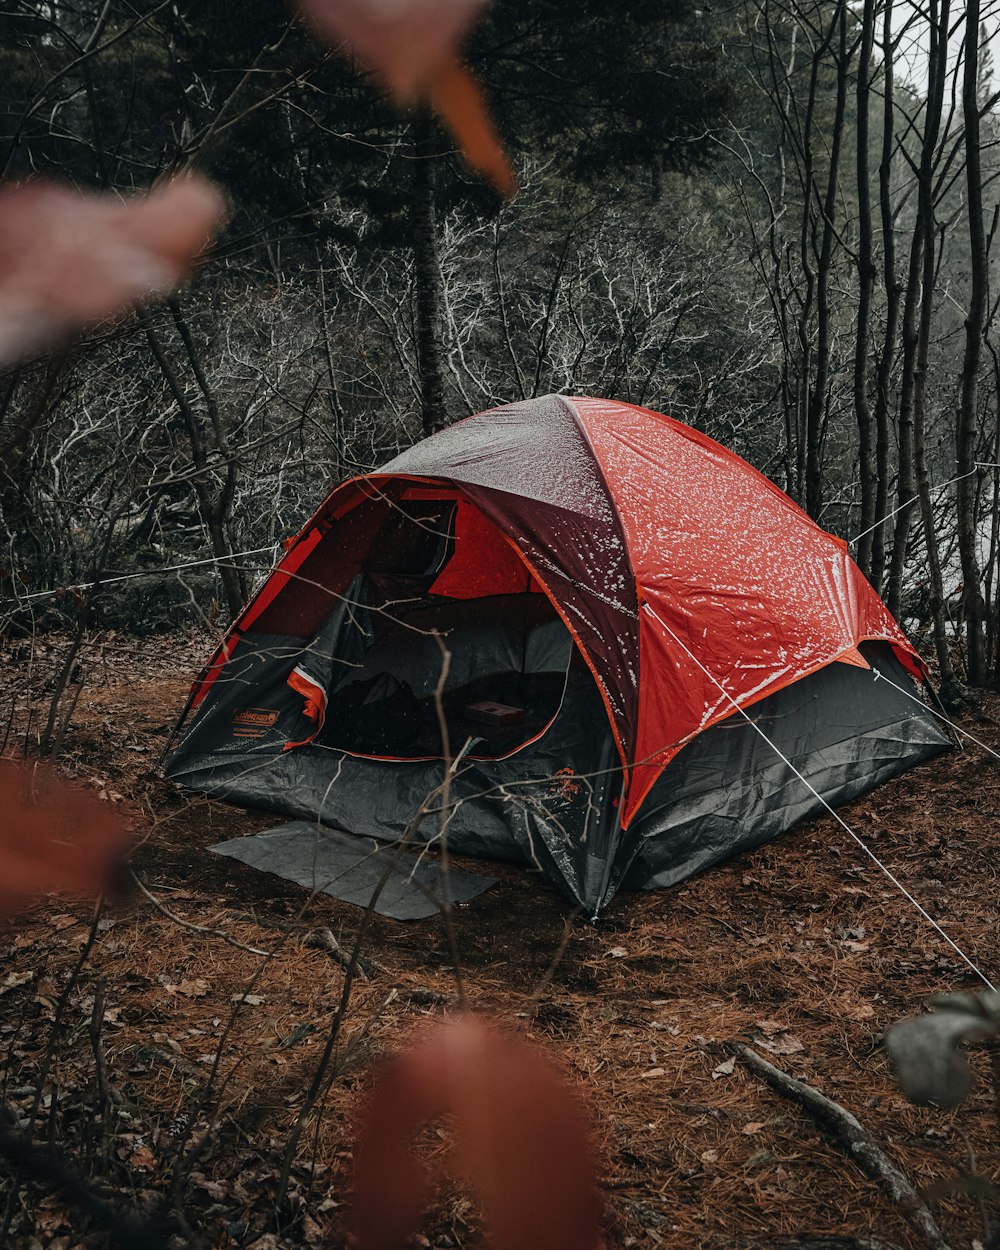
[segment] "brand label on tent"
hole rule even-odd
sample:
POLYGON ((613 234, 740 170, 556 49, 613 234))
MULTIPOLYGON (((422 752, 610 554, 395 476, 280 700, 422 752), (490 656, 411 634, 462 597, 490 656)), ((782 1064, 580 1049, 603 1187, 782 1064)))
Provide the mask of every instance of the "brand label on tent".
POLYGON ((231 717, 231 722, 234 736, 248 738, 260 738, 265 736, 268 729, 275 725, 279 717, 279 712, 273 709, 255 708, 242 708, 236 710, 231 717))

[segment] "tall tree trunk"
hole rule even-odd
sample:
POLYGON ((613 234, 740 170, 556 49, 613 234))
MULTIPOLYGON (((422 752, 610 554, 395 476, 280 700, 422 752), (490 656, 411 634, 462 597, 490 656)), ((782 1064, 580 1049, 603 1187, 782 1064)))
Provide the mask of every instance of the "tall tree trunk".
POLYGON ((243 608, 247 595, 242 573, 233 563, 233 549, 228 531, 228 518, 235 482, 235 461, 230 457, 224 469, 224 484, 222 490, 213 490, 210 452, 201 420, 189 401, 179 374, 169 359, 149 317, 146 313, 143 318, 144 330, 152 352, 178 408, 190 446, 195 472, 191 480, 198 500, 201 517, 208 532, 229 614, 234 619, 243 608))
MULTIPOLYGON (((913 412, 913 453, 917 492, 925 541, 929 589, 929 603, 942 695, 947 702, 955 692, 955 678, 950 654, 944 608, 944 589, 925 447, 926 382, 933 307, 932 299, 936 262, 936 251, 932 204, 922 205, 919 216, 923 226, 923 295, 919 324, 914 379, 913 412)), ((924 199, 926 189, 921 185, 919 198, 924 199)), ((926 191, 929 202, 930 190, 928 185, 926 191)))
MULTIPOLYGON (((802 200, 799 236, 799 261, 805 282, 805 292, 801 302, 797 325, 800 358, 796 392, 797 401, 798 451, 796 473, 799 490, 796 501, 810 511, 810 468, 819 462, 812 440, 812 410, 810 380, 812 369, 812 324, 816 287, 816 275, 813 263, 812 238, 814 223, 813 195, 815 190, 814 179, 813 120, 815 111, 821 53, 824 57, 828 46, 825 42, 823 47, 813 51, 808 98, 799 155, 802 167, 801 184, 802 200)), ((784 117, 783 122, 786 128, 790 125, 790 118, 784 117)))
POLYGON ((971 685, 984 686, 987 675, 984 628, 985 608, 981 589, 977 537, 975 456, 976 450, 978 378, 987 301, 988 259, 983 208, 978 87, 980 23, 980 0, 966 0, 966 13, 963 90, 964 136, 971 278, 969 305, 965 324, 966 338, 956 432, 958 541, 963 577, 963 606, 967 632, 968 678, 971 685))
MULTIPOLYGON (((1000 579, 997 575, 1000 556, 1000 355, 987 334, 984 341, 991 358, 993 384, 994 422, 992 445, 991 535, 985 589, 985 598, 987 605, 986 636, 987 664, 990 671, 990 683, 994 689, 1000 688, 1000 642, 997 635, 1000 624, 1000 604, 997 599, 1000 594, 1000 579)), ((1000 204, 994 213, 994 221, 1000 216, 1000 204)))
MULTIPOLYGON (((936 256, 934 181, 939 156, 938 145, 947 73, 950 0, 929 0, 929 77, 917 181, 918 196, 903 317, 903 367, 899 411, 899 444, 898 505, 886 604, 899 617, 912 505, 922 482, 928 491, 926 462, 923 453, 923 433, 929 344, 933 314, 936 256), (923 458, 913 463, 917 450, 923 458)), ((928 556, 928 579, 936 643, 942 665, 942 680, 951 669, 944 644, 943 600, 934 520, 928 499, 920 501, 928 556)))
MULTIPOLYGON (((954 681, 944 610, 944 589, 925 447, 927 382, 937 260, 937 233, 935 227, 932 159, 922 159, 918 180, 918 207, 916 227, 921 236, 922 275, 916 348, 913 375, 913 452, 916 486, 925 541, 930 612, 941 686, 946 699, 954 681)), ((941 27, 943 40, 936 43, 932 33, 927 129, 925 136, 925 156, 936 148, 936 125, 932 117, 938 102, 937 84, 940 83, 942 101, 946 58, 947 4, 946 0, 941 27)))
POLYGON ((329 393, 329 402, 332 419, 333 476, 335 482, 341 481, 345 475, 344 416, 338 393, 337 377, 332 344, 332 330, 330 322, 327 296, 325 272, 321 262, 318 272, 320 305, 320 320, 329 393))
POLYGON ((896 274, 895 225, 892 202, 892 172, 895 137, 893 37, 892 28, 893 0, 885 0, 882 47, 883 99, 882 124, 882 144, 879 171, 879 204, 882 233, 882 273, 886 307, 881 346, 876 368, 875 424, 876 428, 874 522, 872 537, 870 576, 875 589, 881 594, 884 585, 886 559, 884 522, 889 510, 891 427, 891 388, 897 350, 901 290, 896 274))
POLYGON ((442 280, 438 248, 435 197, 436 132, 431 114, 427 109, 421 109, 414 122, 414 151, 412 240, 414 264, 416 318, 415 333, 423 435, 429 435, 447 425, 444 396, 441 336, 442 280))
POLYGON ((869 172, 869 112, 875 15, 875 0, 864 0, 860 49, 856 88, 856 173, 858 200, 859 234, 858 265, 859 303, 855 342, 853 392, 859 440, 859 468, 861 503, 858 531, 862 534, 857 551, 857 562, 865 576, 870 575, 876 513, 876 474, 873 462, 874 444, 872 415, 868 397, 868 348, 872 301, 877 271, 874 263, 871 195, 869 172))
MULTIPOLYGON (((194 340, 176 297, 172 297, 167 301, 204 401, 213 437, 214 448, 221 460, 220 473, 223 485, 217 494, 213 505, 211 523, 224 533, 230 556, 234 549, 231 532, 232 506, 238 481, 238 464, 230 443, 216 393, 210 384, 194 340)), ((231 584, 239 597, 239 611, 248 598, 249 586, 244 569, 231 561, 225 567, 221 566, 230 607, 233 597, 229 589, 231 584)))
POLYGON ((898 452, 896 505, 891 549, 886 585, 885 599, 890 612, 899 620, 901 614, 902 585, 915 492, 913 457, 913 402, 918 333, 917 326, 917 310, 920 297, 920 281, 922 250, 922 237, 916 230, 911 243, 906 289, 903 303, 901 332, 902 360, 897 419, 898 452))
MULTIPOLYGON (((816 368, 807 408, 806 427, 806 511, 819 521, 823 506, 823 449, 830 369, 831 343, 831 314, 829 292, 835 234, 835 221, 839 168, 846 104, 848 65, 846 13, 846 0, 839 0, 835 18, 838 40, 836 60, 837 78, 835 113, 831 129, 829 159, 825 189, 822 198, 822 227, 820 251, 816 267, 816 297, 817 325, 815 358, 816 368)), ((814 189, 818 200, 820 189, 818 183, 814 189)), ((814 68, 814 81, 817 76, 818 60, 814 68)))
MULTIPOLYGON (((788 273, 790 279, 790 250, 784 240, 783 229, 779 234, 778 223, 783 223, 787 213, 788 172, 786 147, 788 142, 787 126, 783 126, 779 138, 777 156, 779 172, 778 192, 769 223, 768 241, 772 264, 773 303, 777 311, 782 343, 781 366, 781 391, 785 421, 785 488, 797 502, 802 503, 804 484, 804 457, 800 460, 799 454, 802 444, 798 418, 799 409, 797 387, 793 378, 791 292, 795 289, 791 281, 785 287, 783 274, 788 273)), ((792 84, 796 67, 798 28, 793 21, 790 25, 788 62, 784 67, 783 118, 789 118, 792 106, 792 84)), ((775 86, 776 98, 781 98, 775 86)))

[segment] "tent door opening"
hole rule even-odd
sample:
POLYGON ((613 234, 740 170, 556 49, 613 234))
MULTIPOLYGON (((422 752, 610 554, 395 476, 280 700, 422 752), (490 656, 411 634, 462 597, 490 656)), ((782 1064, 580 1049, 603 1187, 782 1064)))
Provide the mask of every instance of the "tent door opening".
POLYGON ((324 725, 313 741, 361 757, 396 760, 441 758, 461 751, 475 759, 503 759, 542 737, 559 713, 575 648, 567 628, 544 593, 495 527, 465 499, 412 487, 387 503, 385 518, 346 597, 350 604, 334 640, 324 725), (441 701, 448 742, 443 743, 436 691, 447 660, 441 701))

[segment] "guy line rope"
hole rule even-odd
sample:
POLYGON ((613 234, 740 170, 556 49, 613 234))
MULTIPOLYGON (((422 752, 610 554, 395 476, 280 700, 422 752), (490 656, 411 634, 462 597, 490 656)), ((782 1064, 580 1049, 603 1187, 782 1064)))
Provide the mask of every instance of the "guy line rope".
MULTIPOLYGON (((918 502, 918 497, 916 494, 879 519, 872 525, 849 540, 848 545, 852 546, 903 510, 914 505, 918 502)), ((1000 464, 992 462, 984 462, 976 461, 972 469, 955 477, 944 483, 934 485, 931 490, 938 491, 974 475, 980 468, 1000 468, 1000 464)))
POLYGON ((213 556, 149 570, 138 571, 47 590, 23 595, 16 599, 16 603, 20 604, 42 598, 50 598, 56 595, 86 590, 141 578, 161 575, 207 564, 224 565, 242 557, 267 553, 273 553, 279 544, 274 543, 260 548, 236 552, 224 557, 213 556))
POLYGON ((713 684, 731 705, 819 802, 908 901, 919 914, 953 950, 988 989, 995 992, 996 988, 985 974, 917 900, 834 808, 825 799, 749 715, 652 607, 647 602, 644 607, 713 684))

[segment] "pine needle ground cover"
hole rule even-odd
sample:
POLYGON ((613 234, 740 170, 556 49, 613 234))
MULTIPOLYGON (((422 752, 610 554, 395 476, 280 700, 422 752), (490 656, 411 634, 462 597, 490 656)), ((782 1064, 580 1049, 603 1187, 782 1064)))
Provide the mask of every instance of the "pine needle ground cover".
MULTIPOLYGON (((407 924, 371 917, 360 968, 316 1106, 287 1151, 341 1001, 348 955, 362 923, 362 911, 207 853, 213 843, 267 826, 273 820, 186 795, 159 779, 156 763, 206 639, 175 638, 134 664, 128 639, 107 634, 88 647, 88 670, 61 745, 60 766, 127 814, 137 839, 131 863, 141 885, 101 913, 56 901, 22 913, 0 940, 0 1091, 10 1112, 55 1146, 114 1201, 154 1215, 184 1244, 275 1249, 342 1244, 355 1123, 379 1064, 424 1019, 456 1010, 453 947, 440 917, 407 924)), ((811 1122, 736 1064, 724 1044, 738 1039, 852 1111, 921 1187, 938 1185, 972 1169, 995 1180, 1000 1152, 983 1055, 974 1097, 953 1113, 909 1106, 887 1066, 881 1035, 932 992, 977 987, 970 973, 830 818, 810 825, 674 890, 622 895, 595 926, 525 872, 490 864, 500 883, 452 919, 468 1003, 541 1043, 581 1093, 598 1137, 611 1247, 734 1247, 805 1233, 868 1235, 906 1247, 920 1245, 897 1210, 811 1122)), ((988 975, 995 968, 999 778, 993 759, 971 746, 916 769, 843 811, 849 823, 988 975)), ((0 1186, 13 1244, 66 1250, 102 1243, 51 1185, 12 1177, 5 1164, 0 1186)), ((60 641, 8 643, 3 665, 11 714, 8 753, 37 725, 60 641)), ((445 1185, 425 1222, 423 1244, 445 1247, 482 1244, 473 1196, 445 1185)), ((952 1245, 970 1245, 983 1229, 975 1194, 956 1193, 934 1207, 952 1245)), ((963 723, 987 743, 1000 736, 1000 706, 989 699, 963 723)), ((428 1131, 419 1148, 432 1165, 451 1149, 447 1125, 428 1131)))

